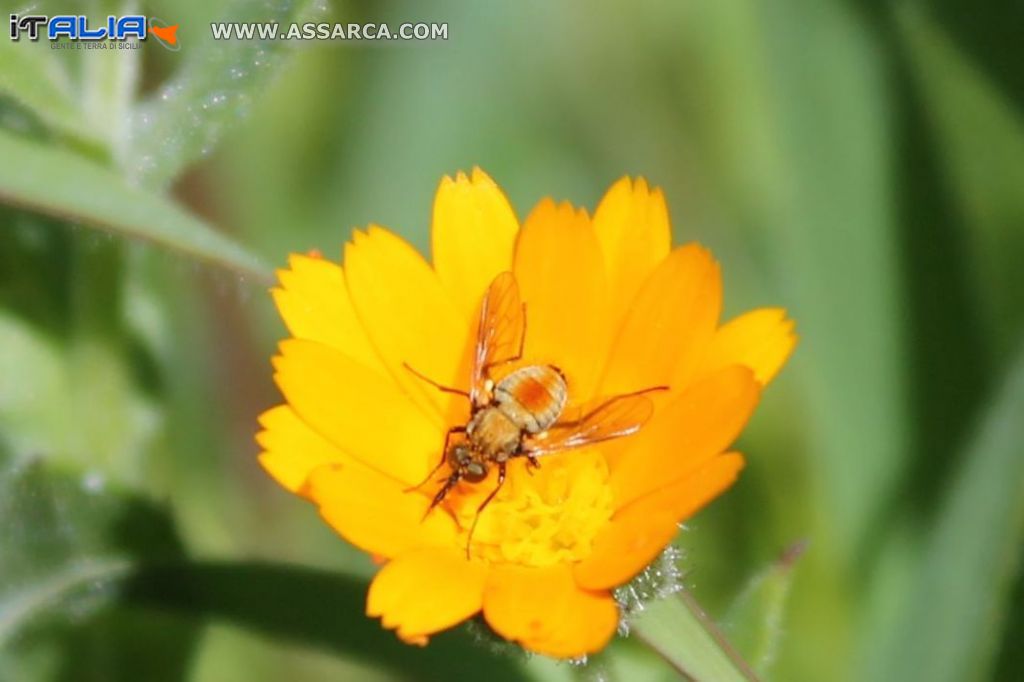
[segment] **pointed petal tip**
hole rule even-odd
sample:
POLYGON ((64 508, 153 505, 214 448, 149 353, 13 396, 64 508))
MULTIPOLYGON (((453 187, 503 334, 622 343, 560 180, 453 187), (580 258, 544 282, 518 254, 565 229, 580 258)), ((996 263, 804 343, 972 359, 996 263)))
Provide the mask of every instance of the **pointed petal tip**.
POLYGON ((471 172, 472 182, 479 184, 486 184, 492 186, 496 186, 496 183, 490 175, 479 166, 474 165, 471 172))

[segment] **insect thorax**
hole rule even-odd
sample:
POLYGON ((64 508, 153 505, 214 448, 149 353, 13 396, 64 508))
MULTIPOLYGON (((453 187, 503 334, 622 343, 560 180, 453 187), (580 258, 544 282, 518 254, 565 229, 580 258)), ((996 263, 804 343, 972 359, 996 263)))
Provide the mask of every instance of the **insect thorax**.
POLYGON ((467 427, 467 433, 475 448, 488 459, 503 460, 514 453, 520 446, 522 429, 497 407, 488 407, 481 410, 474 415, 467 427))

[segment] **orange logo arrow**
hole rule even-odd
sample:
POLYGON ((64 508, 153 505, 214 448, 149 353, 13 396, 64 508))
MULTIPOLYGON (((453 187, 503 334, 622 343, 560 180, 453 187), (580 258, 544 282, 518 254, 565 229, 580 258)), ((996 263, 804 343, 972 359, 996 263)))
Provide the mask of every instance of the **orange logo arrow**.
POLYGON ((162 27, 154 26, 150 26, 149 31, 157 37, 171 45, 176 45, 176 32, 179 26, 177 23, 176 25, 162 27))

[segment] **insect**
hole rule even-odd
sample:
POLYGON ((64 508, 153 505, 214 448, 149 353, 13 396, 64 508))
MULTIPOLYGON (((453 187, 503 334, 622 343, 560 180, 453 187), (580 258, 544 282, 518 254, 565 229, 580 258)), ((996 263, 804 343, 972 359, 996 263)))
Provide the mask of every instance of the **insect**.
POLYGON ((517 282, 510 271, 498 275, 488 287, 482 302, 469 391, 443 386, 406 365, 409 371, 441 391, 463 396, 470 401, 470 418, 466 424, 450 428, 445 435, 440 462, 417 488, 427 484, 447 462, 450 473, 434 496, 426 512, 430 513, 460 481, 479 483, 486 479, 492 466, 498 466, 497 484, 481 503, 469 535, 470 542, 480 515, 504 485, 509 460, 524 458, 529 469, 540 468, 539 457, 633 434, 645 424, 653 412, 653 405, 646 393, 668 389, 658 386, 597 400, 577 410, 571 418, 561 420, 568 400, 568 387, 565 375, 554 365, 525 365, 512 371, 496 382, 493 377, 494 371, 522 359, 526 332, 526 309, 520 298, 517 282))

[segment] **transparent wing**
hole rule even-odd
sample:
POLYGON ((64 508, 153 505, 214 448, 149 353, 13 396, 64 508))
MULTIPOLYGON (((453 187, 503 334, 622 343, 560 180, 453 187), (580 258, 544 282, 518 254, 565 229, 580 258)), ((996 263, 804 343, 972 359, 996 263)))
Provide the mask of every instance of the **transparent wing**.
POLYGON ((575 448, 630 435, 637 432, 653 414, 653 403, 645 391, 601 399, 579 409, 576 417, 571 417, 553 426, 543 438, 536 438, 526 444, 525 451, 534 456, 541 456, 568 449, 575 448))
POLYGON ((488 368, 496 364, 515 359, 520 355, 525 331, 525 314, 514 275, 510 272, 503 272, 494 279, 485 294, 482 303, 472 374, 471 400, 474 405, 482 405, 488 401, 484 387, 488 368))

